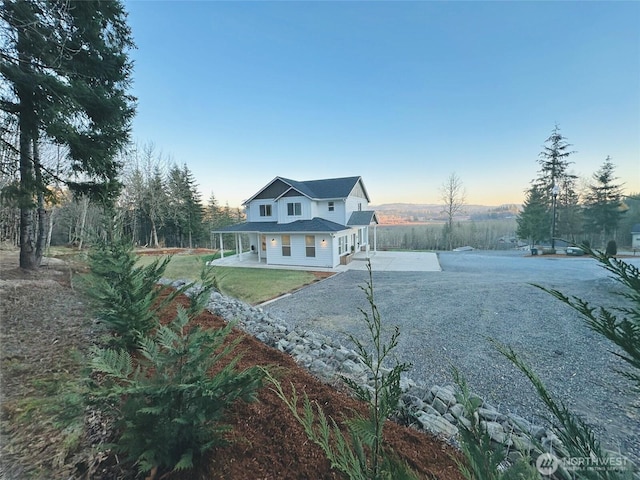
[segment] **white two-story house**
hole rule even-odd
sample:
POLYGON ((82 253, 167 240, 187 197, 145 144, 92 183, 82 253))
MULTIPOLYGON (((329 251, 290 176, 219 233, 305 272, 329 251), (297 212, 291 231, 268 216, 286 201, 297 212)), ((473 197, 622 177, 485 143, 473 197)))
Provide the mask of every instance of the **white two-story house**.
POLYGON ((361 177, 351 177, 305 181, 298 181, 277 177, 243 203, 246 210, 247 221, 217 230, 213 234, 236 234, 236 251, 241 252, 248 247, 241 242, 242 233, 249 237, 249 254, 256 255, 258 260, 267 264, 334 268, 355 252, 363 251, 369 254, 369 227, 378 224, 375 212, 368 209, 370 199, 361 177))

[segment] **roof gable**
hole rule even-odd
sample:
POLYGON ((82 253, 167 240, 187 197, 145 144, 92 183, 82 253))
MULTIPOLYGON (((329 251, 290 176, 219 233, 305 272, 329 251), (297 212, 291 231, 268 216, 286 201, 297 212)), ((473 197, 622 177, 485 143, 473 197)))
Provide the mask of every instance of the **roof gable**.
POLYGON ((352 212, 347 224, 349 226, 366 226, 374 223, 377 224, 379 223, 375 211, 356 211, 352 212))
POLYGON ((272 199, 276 200, 284 196, 291 196, 293 190, 303 196, 316 200, 341 199, 349 197, 352 193, 362 197, 369 201, 370 199, 362 181, 362 178, 358 176, 304 181, 298 181, 281 177, 276 177, 257 193, 243 203, 245 205, 254 200, 259 199, 272 199))
POLYGON ((291 188, 291 185, 287 183, 279 177, 276 177, 259 191, 254 195, 244 202, 243 203, 244 206, 253 200, 260 199, 273 199, 278 197, 291 188))

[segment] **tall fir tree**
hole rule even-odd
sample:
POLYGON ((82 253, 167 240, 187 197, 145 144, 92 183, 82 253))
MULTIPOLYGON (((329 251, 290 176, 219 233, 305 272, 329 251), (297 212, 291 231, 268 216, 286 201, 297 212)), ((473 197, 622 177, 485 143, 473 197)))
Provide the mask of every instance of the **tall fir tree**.
POLYGON ((562 239, 577 243, 581 240, 577 237, 583 232, 583 222, 582 207, 580 204, 580 197, 577 192, 576 181, 576 177, 572 175, 563 177, 560 181, 559 191, 557 199, 557 228, 556 235, 562 239))
POLYGON ((532 246, 549 236, 549 227, 551 220, 543 192, 534 184, 527 193, 522 212, 517 216, 517 234, 519 238, 528 239, 532 246))
POLYGON ((602 247, 608 236, 614 235, 624 212, 622 198, 622 185, 615 183, 618 177, 615 177, 615 166, 612 162, 610 157, 608 156, 598 171, 594 173, 592 177, 593 181, 589 184, 585 198, 584 206, 585 230, 590 233, 598 235, 602 247))
POLYGON ((572 163, 568 158, 575 152, 570 150, 571 145, 560 132, 560 127, 556 125, 551 134, 546 140, 542 151, 539 155, 538 162, 540 166, 538 176, 532 183, 540 193, 549 213, 549 234, 547 238, 551 238, 553 229, 556 235, 571 236, 577 233, 571 230, 577 228, 575 220, 576 208, 578 197, 575 189, 576 175, 569 173, 569 167, 572 163), (553 221, 554 200, 555 202, 555 229, 553 221))
POLYGON ((568 150, 572 145, 568 143, 566 138, 560 132, 559 126, 556 125, 551 134, 546 140, 542 151, 539 155, 538 162, 540 165, 540 169, 538 177, 535 183, 542 193, 546 195, 551 195, 552 188, 565 177, 569 175, 568 169, 571 162, 568 161, 569 156, 575 152, 568 150))
MULTIPOLYGON (((212 192, 204 209, 203 222, 207 231, 210 235, 212 231, 222 226, 222 220, 223 212, 213 192, 212 192)), ((211 248, 215 248, 215 237, 211 236, 211 248)))
POLYGON ((1 90, 0 109, 17 118, 19 137, 19 187, 9 193, 17 199, 20 209, 20 267, 30 269, 38 268, 42 256, 45 237, 44 226, 44 197, 47 192, 49 170, 44 169, 39 157, 40 138, 47 137, 57 144, 67 146, 70 170, 63 180, 71 189, 98 197, 105 201, 113 200, 118 189, 117 175, 121 166, 115 156, 128 140, 131 120, 134 113, 134 98, 128 94, 132 66, 127 53, 134 46, 121 1, 94 1, 72 2, 60 0, 3 0, 0 11, 3 33, 0 60, 0 73, 9 88, 1 90))
POLYGON ((169 212, 168 219, 175 246, 192 248, 195 242, 201 241, 204 232, 203 225, 203 211, 196 182, 191 172, 185 163, 182 168, 175 165, 170 168, 167 181, 169 196, 169 212))

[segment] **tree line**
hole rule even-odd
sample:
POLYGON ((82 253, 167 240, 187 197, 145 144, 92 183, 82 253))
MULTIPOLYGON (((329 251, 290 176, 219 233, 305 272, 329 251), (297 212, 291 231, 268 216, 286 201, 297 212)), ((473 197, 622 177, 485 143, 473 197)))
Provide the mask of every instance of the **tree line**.
POLYGON ((117 203, 119 220, 123 233, 137 245, 155 247, 161 246, 186 248, 205 247, 215 248, 217 239, 211 235, 211 231, 224 226, 240 222, 245 218, 244 212, 237 208, 230 208, 228 204, 222 207, 212 192, 206 203, 202 202, 196 180, 186 164, 181 166, 166 160, 157 152, 151 143, 139 149, 133 149, 132 159, 124 176, 122 193, 117 203))
MULTIPOLYGON (((477 249, 494 250, 516 248, 517 240, 515 236, 516 222, 514 218, 509 219, 490 219, 479 221, 453 221, 450 228, 449 222, 417 225, 383 225, 376 227, 376 241, 378 250, 449 250, 460 247, 469 246, 477 249)), ((369 240, 373 245, 373 237, 369 240)))
MULTIPOLYGON (((219 205, 213 193, 205 205, 198 195, 196 181, 187 166, 161 162, 151 146, 140 149, 131 145, 130 131, 137 101, 129 92, 133 67, 128 52, 135 47, 122 2, 69 2, 57 0, 2 0, 0 11, 0 147, 0 239, 19 246, 21 268, 37 269, 46 247, 52 243, 72 243, 81 247, 89 240, 121 234, 128 235, 137 245, 189 247, 211 245, 210 230, 242 219, 241 212, 219 205)), ((632 222, 639 220, 636 194, 623 200, 621 187, 614 175, 615 166, 608 157, 582 196, 577 191, 577 177, 569 172, 570 146, 556 126, 539 157, 541 169, 537 178, 533 180, 518 220, 517 235, 533 243, 561 238, 576 242, 588 240, 595 245, 603 245, 606 239, 629 233, 632 222)), ((453 173, 441 191, 447 222, 441 247, 452 249, 460 241, 454 217, 464 205, 464 190, 458 177, 453 173)))
POLYGON ((561 239, 576 243, 586 243, 600 249, 610 240, 629 246, 632 224, 640 222, 640 193, 624 197, 622 186, 615 174, 615 166, 609 155, 603 162, 600 168, 593 174, 585 187, 580 189, 578 185, 578 177, 569 170, 572 163, 569 159, 574 153, 557 125, 547 139, 538 159, 540 169, 527 191, 522 211, 518 217, 517 233, 520 238, 526 239, 532 244, 549 242, 553 248, 557 239, 561 239))
MULTIPOLYGON (((80 249, 99 240, 109 238, 109 228, 116 226, 118 234, 130 239, 136 246, 154 248, 169 247, 190 248, 218 248, 218 238, 211 235, 211 231, 243 220, 245 214, 239 209, 220 205, 213 192, 204 203, 194 176, 186 164, 179 165, 159 153, 151 143, 141 147, 133 145, 118 157, 124 166, 120 179, 121 185, 112 205, 108 207, 99 199, 88 194, 75 192, 63 185, 49 184, 47 198, 43 204, 44 250, 52 245, 72 245, 80 249)), ((14 198, 4 195, 0 201, 0 241, 14 245, 20 245, 20 208, 14 198)), ((0 188, 9 189, 19 181, 17 168, 0 172, 0 188)), ((43 145, 43 164, 53 164, 58 150, 51 145, 43 145)), ((232 245, 231 239, 225 238, 225 244, 232 245)))

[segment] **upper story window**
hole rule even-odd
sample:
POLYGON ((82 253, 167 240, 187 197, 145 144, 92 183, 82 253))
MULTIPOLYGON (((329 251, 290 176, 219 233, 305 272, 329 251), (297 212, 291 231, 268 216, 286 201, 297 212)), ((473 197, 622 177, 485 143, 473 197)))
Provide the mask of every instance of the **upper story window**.
POLYGON ((270 205, 260 205, 260 216, 263 217, 268 217, 272 216, 272 206, 270 205))
POLYGON ((362 203, 358 203, 358 211, 362 211, 362 203))
POLYGON ((301 210, 301 203, 299 202, 295 202, 293 203, 287 203, 287 214, 290 216, 300 216, 302 215, 301 210))
POLYGON ((331 202, 328 202, 328 211, 333 212, 335 208, 335 205, 333 201, 329 201, 331 202))

